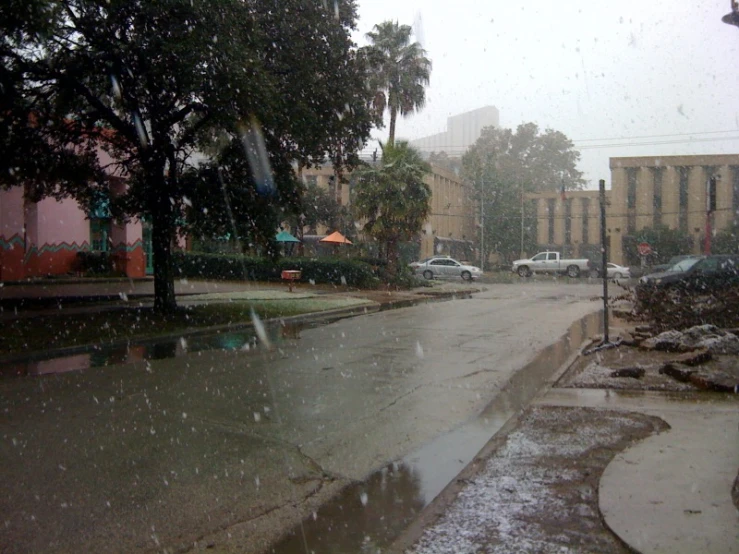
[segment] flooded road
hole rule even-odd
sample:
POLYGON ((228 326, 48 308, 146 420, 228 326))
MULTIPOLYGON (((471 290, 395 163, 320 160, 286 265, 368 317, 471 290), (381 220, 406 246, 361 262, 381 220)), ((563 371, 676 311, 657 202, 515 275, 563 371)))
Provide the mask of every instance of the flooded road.
POLYGON ((8 552, 108 551, 114 543, 124 552, 167 548, 179 552, 211 545, 222 552, 258 552, 307 515, 323 521, 321 506, 327 498, 353 483, 358 487, 333 509, 357 510, 340 525, 368 537, 369 544, 386 540, 371 521, 375 512, 394 528, 431 500, 505 420, 533 395, 566 350, 560 345, 546 352, 537 369, 518 371, 566 333, 571 323, 596 310, 597 286, 494 286, 472 299, 428 304, 347 319, 286 334, 269 351, 262 348, 188 351, 181 356, 114 364, 92 370, 0 380, 0 449, 8 486, 0 501, 0 544, 12 545, 8 552))

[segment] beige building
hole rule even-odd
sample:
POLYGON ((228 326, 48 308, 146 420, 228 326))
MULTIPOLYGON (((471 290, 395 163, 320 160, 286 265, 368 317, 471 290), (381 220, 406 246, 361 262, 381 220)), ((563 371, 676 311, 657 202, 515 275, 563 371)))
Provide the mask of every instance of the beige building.
MULTIPOLYGON (((468 185, 463 184, 457 175, 441 168, 432 165, 432 170, 424 179, 431 189, 431 215, 424 225, 419 238, 419 257, 423 258, 436 254, 443 254, 470 261, 475 260, 474 242, 476 238, 475 209, 468 185)), ((322 166, 303 170, 302 175, 306 183, 313 183, 333 193, 341 205, 350 205, 353 186, 351 175, 347 175, 348 183, 340 183, 335 179, 332 167, 322 166)), ((326 234, 333 231, 319 226, 318 234, 326 234)))
MULTIPOLYGON (((600 204, 598 191, 567 191, 564 199, 559 191, 528 195, 532 202, 536 214, 537 228, 537 242, 540 250, 556 250, 569 257, 595 257, 600 250, 600 204)), ((610 191, 606 191, 607 202, 610 197, 610 191)), ((528 255, 532 255, 536 252, 529 252, 528 255)))
MULTIPOLYGON (((714 155, 622 157, 610 159, 611 183, 607 193, 606 226, 610 260, 619 264, 627 262, 623 249, 624 239, 645 228, 663 225, 686 232, 693 238, 692 254, 702 253, 707 218, 710 217, 711 228, 714 233, 727 228, 733 223, 739 212, 739 154, 714 155), (709 216, 706 212, 706 183, 712 177, 716 178, 716 210, 709 216)), ((529 196, 536 206, 538 242, 541 248, 554 248, 568 255, 588 257, 600 249, 599 191, 568 191, 564 200, 559 193, 544 193, 529 196)))

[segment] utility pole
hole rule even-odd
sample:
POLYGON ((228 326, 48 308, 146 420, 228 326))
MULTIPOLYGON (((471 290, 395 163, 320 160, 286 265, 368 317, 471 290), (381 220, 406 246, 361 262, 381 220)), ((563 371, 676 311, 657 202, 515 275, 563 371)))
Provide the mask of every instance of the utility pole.
POLYGON ((524 252, 524 234, 525 230, 524 219, 524 190, 523 183, 521 183, 520 191, 521 201, 521 218, 520 241, 520 258, 522 259, 525 257, 524 252))
POLYGON ((605 180, 601 179, 599 183, 600 215, 601 237, 602 264, 603 284, 604 327, 604 334, 603 345, 609 344, 608 296, 607 261, 607 241, 606 218, 606 207, 605 180))
POLYGON ((480 268, 484 271, 485 267, 484 250, 484 235, 485 231, 484 224, 484 210, 483 187, 483 183, 480 179, 480 268))

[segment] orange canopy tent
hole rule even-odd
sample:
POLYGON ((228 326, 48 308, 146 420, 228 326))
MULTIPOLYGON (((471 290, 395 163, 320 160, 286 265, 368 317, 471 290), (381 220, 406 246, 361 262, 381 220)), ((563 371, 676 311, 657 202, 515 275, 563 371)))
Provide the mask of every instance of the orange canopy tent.
POLYGON ((335 232, 319 240, 319 242, 334 244, 352 244, 352 242, 341 234, 340 232, 336 231, 335 232))
POLYGON ((350 245, 353 243, 339 232, 336 231, 318 241, 325 244, 333 244, 333 255, 338 255, 338 251, 339 245, 346 244, 350 245))

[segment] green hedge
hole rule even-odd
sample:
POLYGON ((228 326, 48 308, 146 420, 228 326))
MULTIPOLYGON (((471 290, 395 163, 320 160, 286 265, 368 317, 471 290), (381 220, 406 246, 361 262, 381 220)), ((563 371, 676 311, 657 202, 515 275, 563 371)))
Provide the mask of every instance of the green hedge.
POLYGON ((256 258, 237 255, 197 253, 193 252, 175 252, 173 256, 173 264, 177 275, 181 277, 226 280, 246 280, 276 282, 281 281, 281 270, 298 270, 302 272, 300 282, 312 282, 318 284, 344 284, 356 287, 369 288, 379 286, 379 280, 373 271, 371 266, 361 261, 333 258, 283 258, 275 262, 262 258, 256 258))
POLYGON ((74 268, 76 271, 91 275, 110 274, 113 270, 113 261, 110 252, 86 251, 78 251, 76 257, 74 268))

